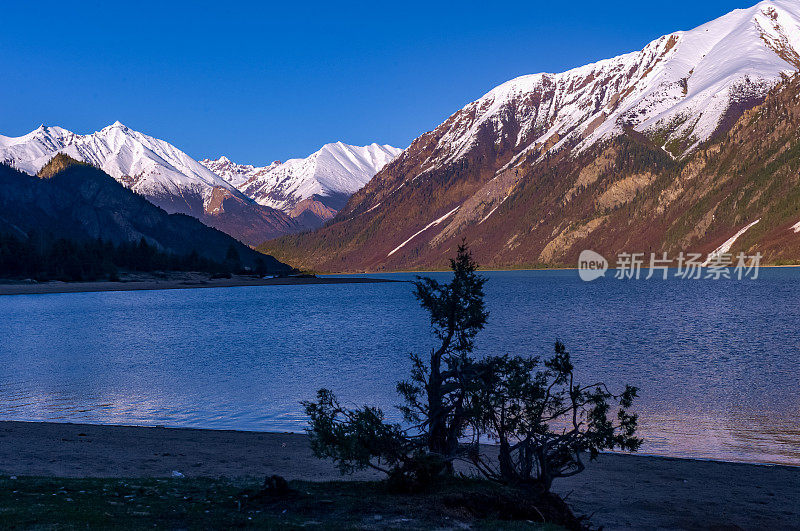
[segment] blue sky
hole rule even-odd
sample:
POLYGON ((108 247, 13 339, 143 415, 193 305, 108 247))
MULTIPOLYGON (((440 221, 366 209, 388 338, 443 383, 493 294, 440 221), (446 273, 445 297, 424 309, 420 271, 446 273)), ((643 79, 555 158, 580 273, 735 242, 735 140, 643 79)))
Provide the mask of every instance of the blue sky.
POLYGON ((664 2, 574 0, 570 2, 418 2, 384 3, 286 2, 7 2, 0 10, 0 134, 19 136, 44 123, 86 134, 118 120, 135 129, 169 141, 195 158, 225 154, 239 162, 261 164, 274 160, 308 155, 324 143, 339 140, 352 144, 387 143, 402 147, 499 83, 520 75, 544 71, 555 72, 641 48, 664 33, 696 26, 739 7, 748 7, 757 1, 675 0, 664 2))

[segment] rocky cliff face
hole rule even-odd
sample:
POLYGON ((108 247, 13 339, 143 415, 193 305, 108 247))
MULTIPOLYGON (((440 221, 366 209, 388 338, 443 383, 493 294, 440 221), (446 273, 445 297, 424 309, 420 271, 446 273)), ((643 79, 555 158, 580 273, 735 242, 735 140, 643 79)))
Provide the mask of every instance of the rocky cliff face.
POLYGON ((756 219, 761 220, 736 241, 734 249, 762 250, 771 260, 800 259, 792 228, 800 219, 791 202, 795 200, 793 111, 798 93, 797 81, 785 81, 800 66, 800 5, 777 0, 737 11, 696 29, 664 36, 638 52, 558 74, 539 74, 511 80, 451 116, 445 123, 414 141, 410 147, 371 180, 326 227, 314 233, 269 242, 265 248, 309 268, 332 271, 424 268, 444 265, 456 242, 466 236, 482 264, 500 267, 574 263, 583 247, 611 254, 623 251, 710 251, 756 219))

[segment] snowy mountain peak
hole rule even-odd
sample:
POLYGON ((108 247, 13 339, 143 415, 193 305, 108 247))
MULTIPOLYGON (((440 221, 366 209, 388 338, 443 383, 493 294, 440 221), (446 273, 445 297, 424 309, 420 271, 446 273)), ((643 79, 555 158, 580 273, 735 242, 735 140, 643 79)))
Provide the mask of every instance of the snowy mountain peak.
POLYGON ((6 163, 22 171, 32 174, 36 174, 56 152, 65 146, 77 140, 80 136, 60 127, 40 125, 39 127, 27 134, 17 137, 8 137, 0 135, 0 162, 6 163))
POLYGON ((361 188, 382 168, 402 151, 389 145, 371 144, 367 146, 353 146, 340 141, 323 145, 318 151, 303 159, 290 159, 283 163, 276 161, 264 167, 237 164, 224 157, 214 160, 205 159, 200 162, 261 204, 289 212, 300 202, 315 196, 330 203, 329 207, 335 210, 341 207, 342 201, 361 188))
POLYGON ((150 197, 180 197, 197 196, 201 205, 185 205, 175 209, 188 212, 204 208, 210 199, 213 190, 219 188, 247 200, 242 194, 226 181, 181 151, 170 144, 133 130, 118 121, 94 133, 81 136, 59 127, 41 126, 27 135, 13 138, 0 136, 0 161, 5 161, 25 172, 35 174, 58 152, 64 153, 74 158, 97 166, 122 183, 140 194, 150 197))
POLYGON ((294 159, 282 164, 279 160, 263 167, 235 164, 226 155, 214 160, 196 161, 171 144, 134 130, 117 121, 93 133, 81 136, 59 127, 41 126, 27 134, 17 137, 0 136, 0 163, 6 163, 34 176, 59 152, 100 168, 122 184, 169 212, 178 212, 194 216, 249 243, 257 244, 274 235, 316 226, 333 215, 350 195, 361 187, 401 150, 388 146, 352 146, 339 142, 326 145, 307 159, 294 159), (321 204, 315 196, 327 198, 321 204))
POLYGON ((800 69, 800 3, 793 0, 762 1, 751 8, 736 10, 690 31, 679 31, 656 39, 641 50, 555 74, 543 73, 522 76, 500 85, 452 116, 433 133, 437 140, 423 164, 425 169, 455 161, 474 149, 483 135, 508 143, 516 153, 510 165, 529 152, 538 155, 567 146, 576 146, 579 150, 631 127, 657 141, 674 156, 684 155, 712 136, 725 122, 727 116, 756 103, 784 76, 800 69))
POLYGON ((209 159, 204 159, 198 162, 207 168, 224 179, 233 186, 237 188, 249 179, 253 173, 257 168, 251 165, 241 165, 234 162, 224 155, 215 160, 209 159))

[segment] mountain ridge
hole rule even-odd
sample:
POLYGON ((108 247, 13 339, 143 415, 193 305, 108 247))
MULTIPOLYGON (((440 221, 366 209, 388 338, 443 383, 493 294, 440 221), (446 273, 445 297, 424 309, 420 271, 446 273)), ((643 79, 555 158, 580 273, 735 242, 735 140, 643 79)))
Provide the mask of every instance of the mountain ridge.
POLYGON ((19 137, 0 136, 0 161, 35 176, 58 152, 101 169, 125 186, 170 213, 181 213, 197 218, 207 225, 221 230, 250 245, 255 245, 268 239, 300 228, 284 213, 256 203, 226 181, 169 143, 133 130, 118 121, 113 124, 91 134, 79 135, 57 126, 41 126, 30 133, 19 137))
POLYGON ((374 144, 362 147, 338 143, 327 144, 306 159, 294 159, 264 167, 235 164, 225 157, 215 160, 196 161, 171 144, 131 129, 118 121, 93 133, 80 135, 57 126, 41 126, 28 134, 17 137, 0 136, 0 161, 34 176, 58 152, 100 168, 121 183, 169 212, 190 215, 252 246, 279 235, 318 227, 344 205, 347 199, 400 151, 396 148, 374 144))
POLYGON ((76 241, 101 240, 116 243, 136 243, 143 239, 158 250, 184 256, 194 253, 219 263, 225 262, 229 249, 234 248, 244 264, 253 268, 261 259, 270 271, 291 271, 290 267, 269 256, 258 253, 219 230, 209 227, 192 217, 177 213, 170 214, 129 189, 101 170, 89 164, 75 161, 60 153, 47 165, 40 169, 41 177, 33 176, 4 164, 0 164, 0 231, 26 238, 36 232, 76 241))
POLYGON ((331 218, 346 202, 347 198, 360 189, 381 169, 403 151, 388 145, 371 144, 366 146, 352 146, 340 141, 323 145, 319 150, 304 158, 290 159, 284 162, 276 161, 267 166, 260 167, 238 164, 223 156, 216 160, 204 159, 200 162, 220 175, 237 188, 260 204, 286 212, 293 218, 309 217, 303 225, 316 227, 331 218))
MULTIPOLYGON (((329 271, 415 269, 442 266, 462 236, 487 247, 477 252, 483 263, 495 267, 568 263, 576 258, 573 245, 601 229, 616 232, 615 223, 634 231, 628 221, 615 217, 636 203, 640 194, 676 193, 665 179, 673 169, 727 137, 749 111, 762 105, 777 85, 790 92, 797 88, 786 80, 797 71, 797 52, 800 48, 800 5, 778 0, 735 11, 690 31, 671 33, 653 41, 642 50, 554 75, 535 74, 508 81, 456 112, 438 127, 424 134, 361 189, 326 227, 313 233, 281 238, 262 246, 311 269, 329 271)), ((648 248, 657 249, 673 245, 668 227, 660 234, 651 231, 660 224, 656 212, 669 206, 655 204, 650 214, 637 217, 647 238, 628 240, 620 235, 615 244, 648 242, 648 248)), ((713 222, 703 223, 706 229, 681 235, 682 244, 711 251, 754 219, 736 228, 727 226, 712 234, 713 222)), ((770 227, 761 223, 749 230, 745 236, 770 227)), ((787 257, 771 248, 773 260, 787 257)), ((699 197, 711 190, 695 190, 699 197)))

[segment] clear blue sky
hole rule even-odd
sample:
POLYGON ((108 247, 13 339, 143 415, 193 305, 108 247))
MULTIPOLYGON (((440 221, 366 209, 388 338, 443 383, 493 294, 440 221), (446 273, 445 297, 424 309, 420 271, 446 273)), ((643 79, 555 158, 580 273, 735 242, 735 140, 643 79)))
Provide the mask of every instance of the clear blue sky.
POLYGON ((135 129, 169 141, 196 158, 225 154, 236 161, 261 164, 311 153, 324 143, 339 140, 353 144, 386 143, 405 148, 415 137, 439 124, 449 115, 502 82, 519 75, 544 71, 555 72, 640 48, 662 34, 699 25, 733 9, 753 5, 757 1, 677 0, 665 2, 575 0, 568 2, 394 2, 350 3, 302 1, 282 2, 73 2, 25 1, 5 2, 0 9, 0 134, 18 136, 42 124, 59 125, 78 133, 88 133, 118 120, 135 129))

